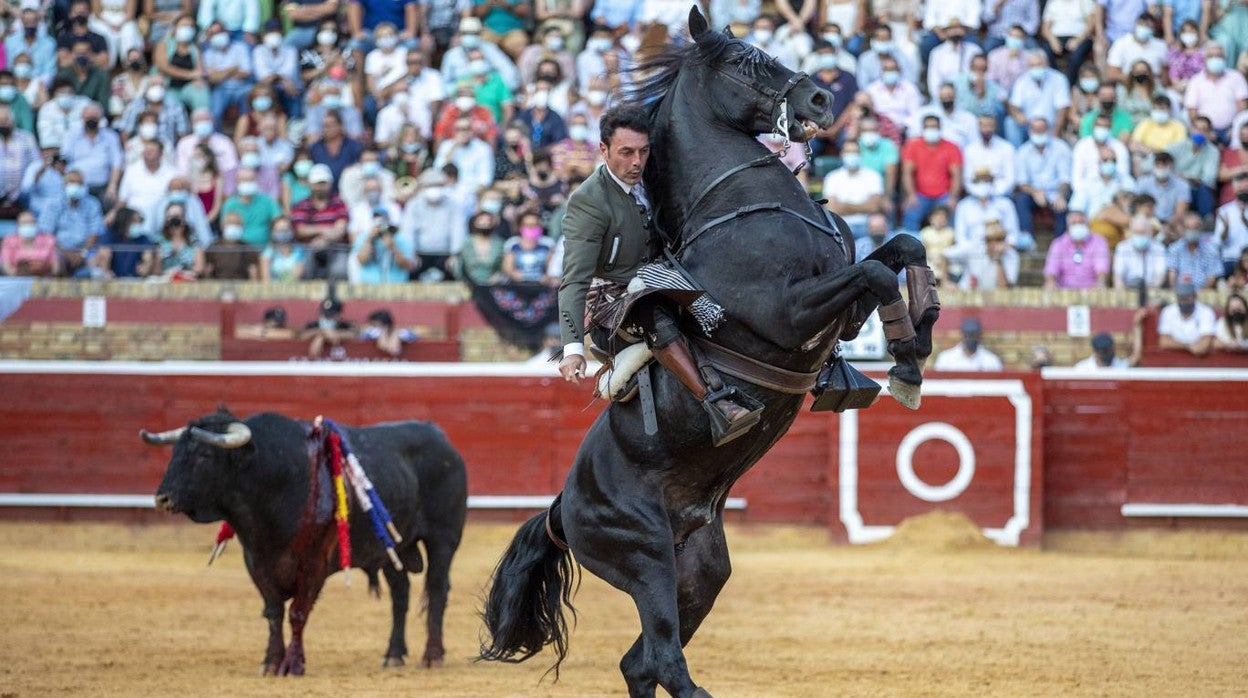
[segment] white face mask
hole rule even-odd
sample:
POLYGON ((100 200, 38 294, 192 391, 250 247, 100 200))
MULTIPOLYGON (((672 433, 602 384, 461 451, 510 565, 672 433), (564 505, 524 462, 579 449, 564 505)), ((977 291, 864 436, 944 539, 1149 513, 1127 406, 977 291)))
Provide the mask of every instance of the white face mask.
POLYGON ((552 36, 547 38, 544 42, 545 47, 552 52, 558 52, 563 50, 564 46, 564 40, 562 36, 552 36))
POLYGON ((588 126, 584 125, 576 124, 570 126, 568 130, 570 138, 575 141, 582 142, 587 140, 589 135, 588 126))
POLYGON ((316 36, 317 43, 322 46, 333 46, 337 41, 337 36, 336 32, 327 30, 318 32, 316 36))
POLYGON ((470 111, 475 105, 475 99, 467 96, 462 96, 455 99, 455 105, 461 112, 470 111))
POLYGON ((264 36, 264 45, 272 50, 277 50, 282 45, 282 35, 278 33, 269 33, 264 36))
POLYGON ((530 107, 538 109, 544 109, 548 107, 549 103, 549 93, 545 91, 535 91, 530 98, 530 107))
POLYGON ((443 187, 429 187, 424 190, 424 195, 427 201, 434 204, 440 203, 445 198, 445 193, 443 187))
POLYGON ((165 96, 165 88, 160 85, 153 85, 146 90, 145 96, 148 102, 157 103, 162 102, 165 96))
POLYGON ((1090 232, 1089 227, 1085 224, 1073 224, 1069 227, 1068 231, 1074 241, 1081 241, 1086 240, 1090 232))
POLYGON ((140 138, 148 141, 155 140, 158 135, 158 127, 156 123, 146 122, 138 126, 137 132, 140 138))
POLYGON ((589 104, 593 106, 600 106, 606 103, 607 93, 603 91, 589 91, 586 96, 586 99, 589 104))
POLYGON ((753 34, 754 38, 759 44, 766 44, 773 38, 774 34, 773 30, 761 28, 754 30, 753 34))
POLYGON ((243 228, 241 225, 233 224, 228 224, 222 227, 222 233, 224 238, 229 241, 237 241, 241 239, 243 232, 243 228))
POLYGON ((968 187, 968 191, 976 198, 986 199, 991 196, 993 187, 991 183, 981 182, 973 182, 968 187))

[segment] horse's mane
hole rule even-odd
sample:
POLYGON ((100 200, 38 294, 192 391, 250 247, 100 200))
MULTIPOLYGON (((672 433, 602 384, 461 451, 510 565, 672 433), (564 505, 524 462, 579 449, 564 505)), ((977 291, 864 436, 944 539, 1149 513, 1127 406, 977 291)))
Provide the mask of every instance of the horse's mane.
POLYGON ((653 118, 662 102, 675 82, 682 68, 689 65, 707 65, 717 63, 735 49, 735 54, 731 58, 745 78, 754 78, 761 74, 763 67, 775 60, 761 49, 734 38, 726 28, 723 33, 709 31, 697 41, 689 41, 682 44, 668 44, 658 48, 634 65, 631 71, 635 79, 631 87, 621 90, 620 96, 622 105, 642 108, 653 118))

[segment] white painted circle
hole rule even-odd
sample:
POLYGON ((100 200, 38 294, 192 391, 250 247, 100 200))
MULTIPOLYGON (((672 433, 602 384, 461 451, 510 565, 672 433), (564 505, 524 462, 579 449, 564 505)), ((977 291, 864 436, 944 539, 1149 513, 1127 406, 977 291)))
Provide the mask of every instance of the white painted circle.
POLYGON ((962 431, 947 423, 931 422, 919 426, 909 432, 901 441, 896 456, 896 465, 898 476, 904 488, 919 499, 930 502, 941 502, 951 500, 964 492, 973 479, 975 467, 975 452, 970 440, 962 431), (952 445, 958 454, 958 470, 952 479, 943 485, 933 486, 919 478, 914 471, 913 456, 919 445, 933 439, 939 439, 952 445))

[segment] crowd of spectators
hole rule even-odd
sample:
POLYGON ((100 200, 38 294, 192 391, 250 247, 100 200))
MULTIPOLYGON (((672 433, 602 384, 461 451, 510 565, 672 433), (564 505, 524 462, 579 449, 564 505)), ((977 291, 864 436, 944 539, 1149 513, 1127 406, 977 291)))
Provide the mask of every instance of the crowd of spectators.
MULTIPOLYGON (((634 78, 628 71, 637 55, 681 36, 691 0, 118 0, 6 0, 0 40, 0 258, 5 274, 117 278, 290 280, 338 277, 361 283, 443 280, 558 284, 560 208, 571 190, 599 163, 597 120, 634 78)), ((1216 286, 1242 290, 1248 231, 1248 3, 1244 0, 703 0, 710 18, 832 92, 837 119, 814 140, 803 176, 851 224, 861 257, 895 234, 920 235, 943 284, 987 290, 1018 285, 1024 258, 1044 255, 1043 282, 1053 288, 1216 286)))

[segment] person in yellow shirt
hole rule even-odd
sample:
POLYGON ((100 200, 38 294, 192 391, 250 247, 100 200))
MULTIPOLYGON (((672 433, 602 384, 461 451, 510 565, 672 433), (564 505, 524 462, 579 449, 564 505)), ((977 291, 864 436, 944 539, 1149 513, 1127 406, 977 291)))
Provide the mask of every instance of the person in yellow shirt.
POLYGON ((1172 117, 1170 98, 1163 94, 1154 97, 1148 118, 1142 120, 1133 130, 1131 138, 1133 148, 1145 148, 1149 153, 1161 151, 1187 138, 1187 129, 1182 123, 1172 117))

